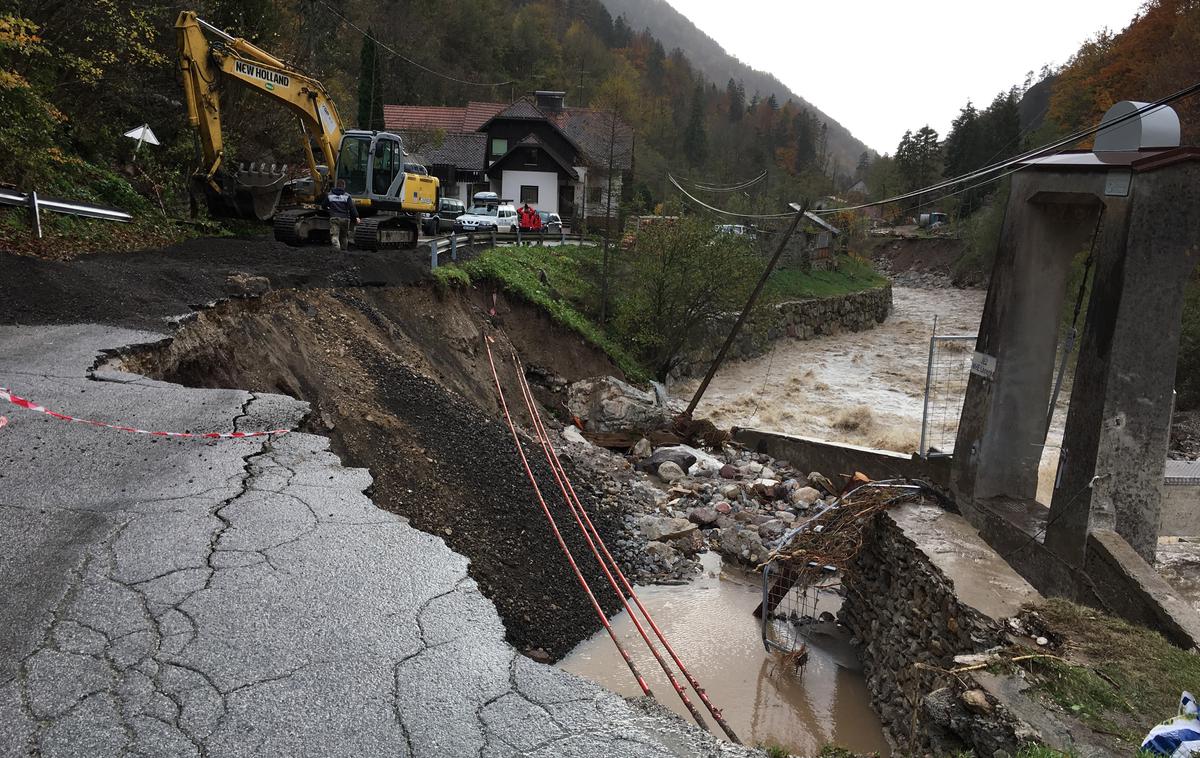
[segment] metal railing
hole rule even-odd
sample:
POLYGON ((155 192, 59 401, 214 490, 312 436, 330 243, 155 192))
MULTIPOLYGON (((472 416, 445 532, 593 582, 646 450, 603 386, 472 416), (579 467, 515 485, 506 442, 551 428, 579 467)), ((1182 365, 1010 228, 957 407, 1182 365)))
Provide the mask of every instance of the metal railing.
POLYGON ((0 188, 0 205, 30 208, 31 224, 38 239, 43 237, 41 221, 42 210, 53 212, 90 218, 125 223, 132 221, 131 214, 118 210, 93 204, 50 198, 39 197, 36 191, 26 194, 12 189, 0 188))
POLYGON ((535 245, 558 244, 572 244, 589 245, 596 244, 594 239, 578 234, 568 234, 563 231, 556 233, 534 233, 484 231, 486 232, 462 232, 423 240, 418 244, 429 249, 431 270, 445 262, 444 256, 449 256, 450 261, 457 261, 460 254, 472 254, 483 248, 526 244, 535 245))

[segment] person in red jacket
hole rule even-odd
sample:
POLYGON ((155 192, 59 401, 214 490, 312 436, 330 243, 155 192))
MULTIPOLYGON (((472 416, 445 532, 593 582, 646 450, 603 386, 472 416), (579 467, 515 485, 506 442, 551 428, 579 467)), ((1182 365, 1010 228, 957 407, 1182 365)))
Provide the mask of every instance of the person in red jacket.
POLYGON ((533 230, 533 218, 537 217, 536 212, 526 203, 518 210, 518 220, 519 226, 522 232, 528 232, 533 230))

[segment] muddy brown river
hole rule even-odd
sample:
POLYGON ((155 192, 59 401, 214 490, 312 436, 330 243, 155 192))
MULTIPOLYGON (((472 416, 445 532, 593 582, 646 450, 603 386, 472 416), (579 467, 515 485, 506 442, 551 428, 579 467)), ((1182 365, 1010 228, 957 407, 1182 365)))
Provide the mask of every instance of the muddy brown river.
MULTIPOLYGON (((696 414, 723 426, 737 425, 904 452, 919 448, 929 341, 936 315, 939 334, 975 335, 986 297, 983 290, 895 288, 893 312, 884 323, 869 331, 826 336, 806 341, 778 340, 769 353, 753 360, 726 364, 712 382, 696 414)), ((861 753, 889 753, 851 647, 830 637, 810 641, 811 659, 799 674, 763 650, 758 623, 751 613, 760 600, 759 578, 736 572, 721 573, 719 556, 705 554, 705 575, 688 586, 646 588, 638 592, 676 648, 746 743, 776 745, 796 754, 810 755, 831 742, 861 753)), ((580 644, 559 665, 621 694, 635 696, 642 694, 606 634, 601 633, 580 644)), ((686 717, 686 712, 624 613, 614 622, 628 650, 638 652, 637 663, 661 701, 686 717)), ((1038 499, 1048 503, 1069 392, 1069 380, 1059 403, 1042 462, 1038 499)), ((699 381, 690 381, 670 387, 673 397, 688 400, 699 381)), ((962 398, 949 393, 945 401, 955 417, 962 398)), ((959 348, 968 366, 973 342, 959 348)))
MULTIPOLYGON (((688 585, 639 588, 638 594, 675 649, 745 744, 778 746, 798 755, 815 755, 824 744, 834 743, 861 753, 891 753, 877 717, 871 709, 866 686, 846 642, 826 638, 810 643, 810 660, 800 672, 763 648, 759 626, 752 613, 762 596, 758 577, 737 571, 721 573, 721 558, 711 551, 703 555, 704 574, 688 585)), ((579 645, 558 665, 622 695, 636 697, 642 694, 606 633, 601 632, 579 645)), ((659 701, 686 718, 691 718, 624 612, 612 620, 623 646, 629 651, 659 701)), ((706 716, 704 709, 693 695, 692 700, 706 716)), ((709 719, 710 727, 719 734, 719 727, 709 719)))
MULTIPOLYGON (((742 426, 908 453, 919 449, 929 346, 936 316, 938 335, 976 335, 980 323, 986 292, 976 289, 894 287, 893 310, 884 323, 862 333, 845 332, 804 341, 778 339, 767 354, 751 360, 727 363, 715 376, 697 410, 697 416, 711 418, 719 427, 742 426)), ((1038 500, 1049 503, 1071 384, 1068 380, 1059 399, 1041 465, 1038 500)), ((699 382, 694 380, 671 386, 671 395, 685 401, 690 398, 699 382)), ((961 393, 944 396, 946 411, 956 417, 962 401, 961 393)), ((964 377, 974 344, 960 344, 964 377)))

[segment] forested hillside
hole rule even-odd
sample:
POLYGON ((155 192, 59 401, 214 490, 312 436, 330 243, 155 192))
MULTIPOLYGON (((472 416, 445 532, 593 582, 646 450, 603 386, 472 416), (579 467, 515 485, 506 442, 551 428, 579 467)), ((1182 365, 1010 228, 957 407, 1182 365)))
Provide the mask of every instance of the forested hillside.
POLYGON ((773 94, 781 101, 792 100, 815 115, 819 121, 828 123, 829 151, 839 173, 848 174, 853 172, 862 154, 869 149, 842 125, 786 86, 773 73, 756 70, 734 57, 665 0, 604 0, 605 5, 615 18, 623 16, 633 29, 649 29, 669 49, 678 47, 684 51, 697 69, 711 80, 719 83, 732 79, 741 83, 748 94, 758 92, 763 99, 773 94))
MULTIPOLYGON (((842 165, 845 148, 818 113, 767 91, 759 95, 739 80, 710 81, 688 55, 612 16, 599 0, 445 0, 435 4, 405 0, 383 3, 355 0, 174 0, 151 4, 122 0, 75 3, 64 0, 0 0, 0 157, 0 180, 28 189, 115 204, 135 210, 179 213, 185 202, 185 177, 194 165, 194 148, 178 79, 173 24, 180 9, 191 8, 216 25, 252 41, 324 82, 347 122, 356 121, 360 93, 380 93, 387 104, 460 105, 472 100, 508 100, 536 89, 566 89, 569 103, 616 110, 637 129, 636 180, 627 199, 630 208, 650 209, 667 198, 666 170, 717 181, 771 171, 769 195, 742 202, 776 206, 784 199, 833 191, 832 169, 842 165), (134 162, 131 143, 121 133, 147 122, 164 142, 161 148, 145 148, 134 162), (375 55, 362 53, 367 36, 379 40, 375 55)), ((299 163, 301 141, 294 120, 277 105, 232 85, 225 91, 224 129, 231 160, 299 163)))

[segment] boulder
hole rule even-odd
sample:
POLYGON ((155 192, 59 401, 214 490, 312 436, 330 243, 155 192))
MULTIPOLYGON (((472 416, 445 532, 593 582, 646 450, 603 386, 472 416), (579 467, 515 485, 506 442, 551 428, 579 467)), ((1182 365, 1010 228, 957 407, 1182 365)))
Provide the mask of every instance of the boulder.
POLYGON ((652 446, 650 442, 647 438, 643 437, 636 443, 631 450, 631 455, 636 459, 643 459, 649 457, 652 453, 652 446))
POLYGON ((692 508, 688 513, 688 520, 702 527, 711 525, 715 523, 719 514, 715 508, 707 506, 700 507, 692 508))
POLYGON ((828 478, 818 472, 811 472, 807 478, 810 486, 819 488, 829 495, 836 495, 837 491, 828 478))
POLYGON ((614 377, 604 376, 575 382, 568 388, 567 408, 572 415, 584 421, 587 429, 594 432, 635 432, 645 434, 670 422, 671 412, 657 402, 654 394, 642 391, 614 377))
POLYGON ((785 528, 783 522, 778 519, 771 519, 758 526, 758 532, 761 539, 767 541, 777 539, 782 535, 785 528))
POLYGON ((789 497, 791 503, 798 506, 809 507, 821 499, 821 493, 813 487, 803 487, 792 491, 789 497))
POLYGON ((732 464, 724 464, 719 472, 720 477, 727 479, 731 479, 735 478, 740 474, 740 470, 732 464))
POLYGON ((683 558, 682 554, 678 550, 671 546, 662 542, 653 541, 646 544, 644 549, 657 566, 667 571, 671 571, 675 569, 683 558))
POLYGON ((722 485, 718 490, 721 496, 728 500, 734 500, 738 498, 741 493, 741 487, 735 484, 722 485))
POLYGON ((705 451, 686 445, 674 445, 674 446, 659 448, 659 451, 669 451, 673 454, 684 454, 692 456, 693 462, 687 470, 692 476, 705 475, 714 476, 720 473, 725 464, 715 457, 705 451))
POLYGON ((728 514, 732 511, 732 507, 730 503, 726 502, 719 502, 712 508, 719 514, 728 514))
POLYGON ((577 444, 590 444, 577 427, 570 424, 563 428, 561 433, 563 438, 569 442, 577 444))
POLYGON ((759 476, 763 479, 773 480, 777 478, 776 472, 769 467, 764 466, 759 476))
POLYGON ((977 714, 986 715, 992 712, 993 708, 984 691, 979 689, 971 689, 961 693, 960 698, 967 709, 977 714))
POLYGON ((683 478, 685 475, 683 469, 678 465, 671 461, 666 461, 658 466, 656 474, 665 482, 673 482, 683 478))
POLYGON ((756 564, 766 557, 767 552, 756 530, 737 526, 722 529, 718 547, 719 552, 728 559, 744 563, 756 564))
POLYGON ((652 455, 638 464, 638 468, 648 471, 656 471, 664 462, 671 462, 678 466, 683 472, 687 472, 696 461, 693 455, 676 447, 663 447, 654 451, 652 455))
POLYGON ((686 519, 648 515, 642 517, 639 521, 639 529, 648 541, 672 541, 696 532, 698 528, 696 524, 686 519))

